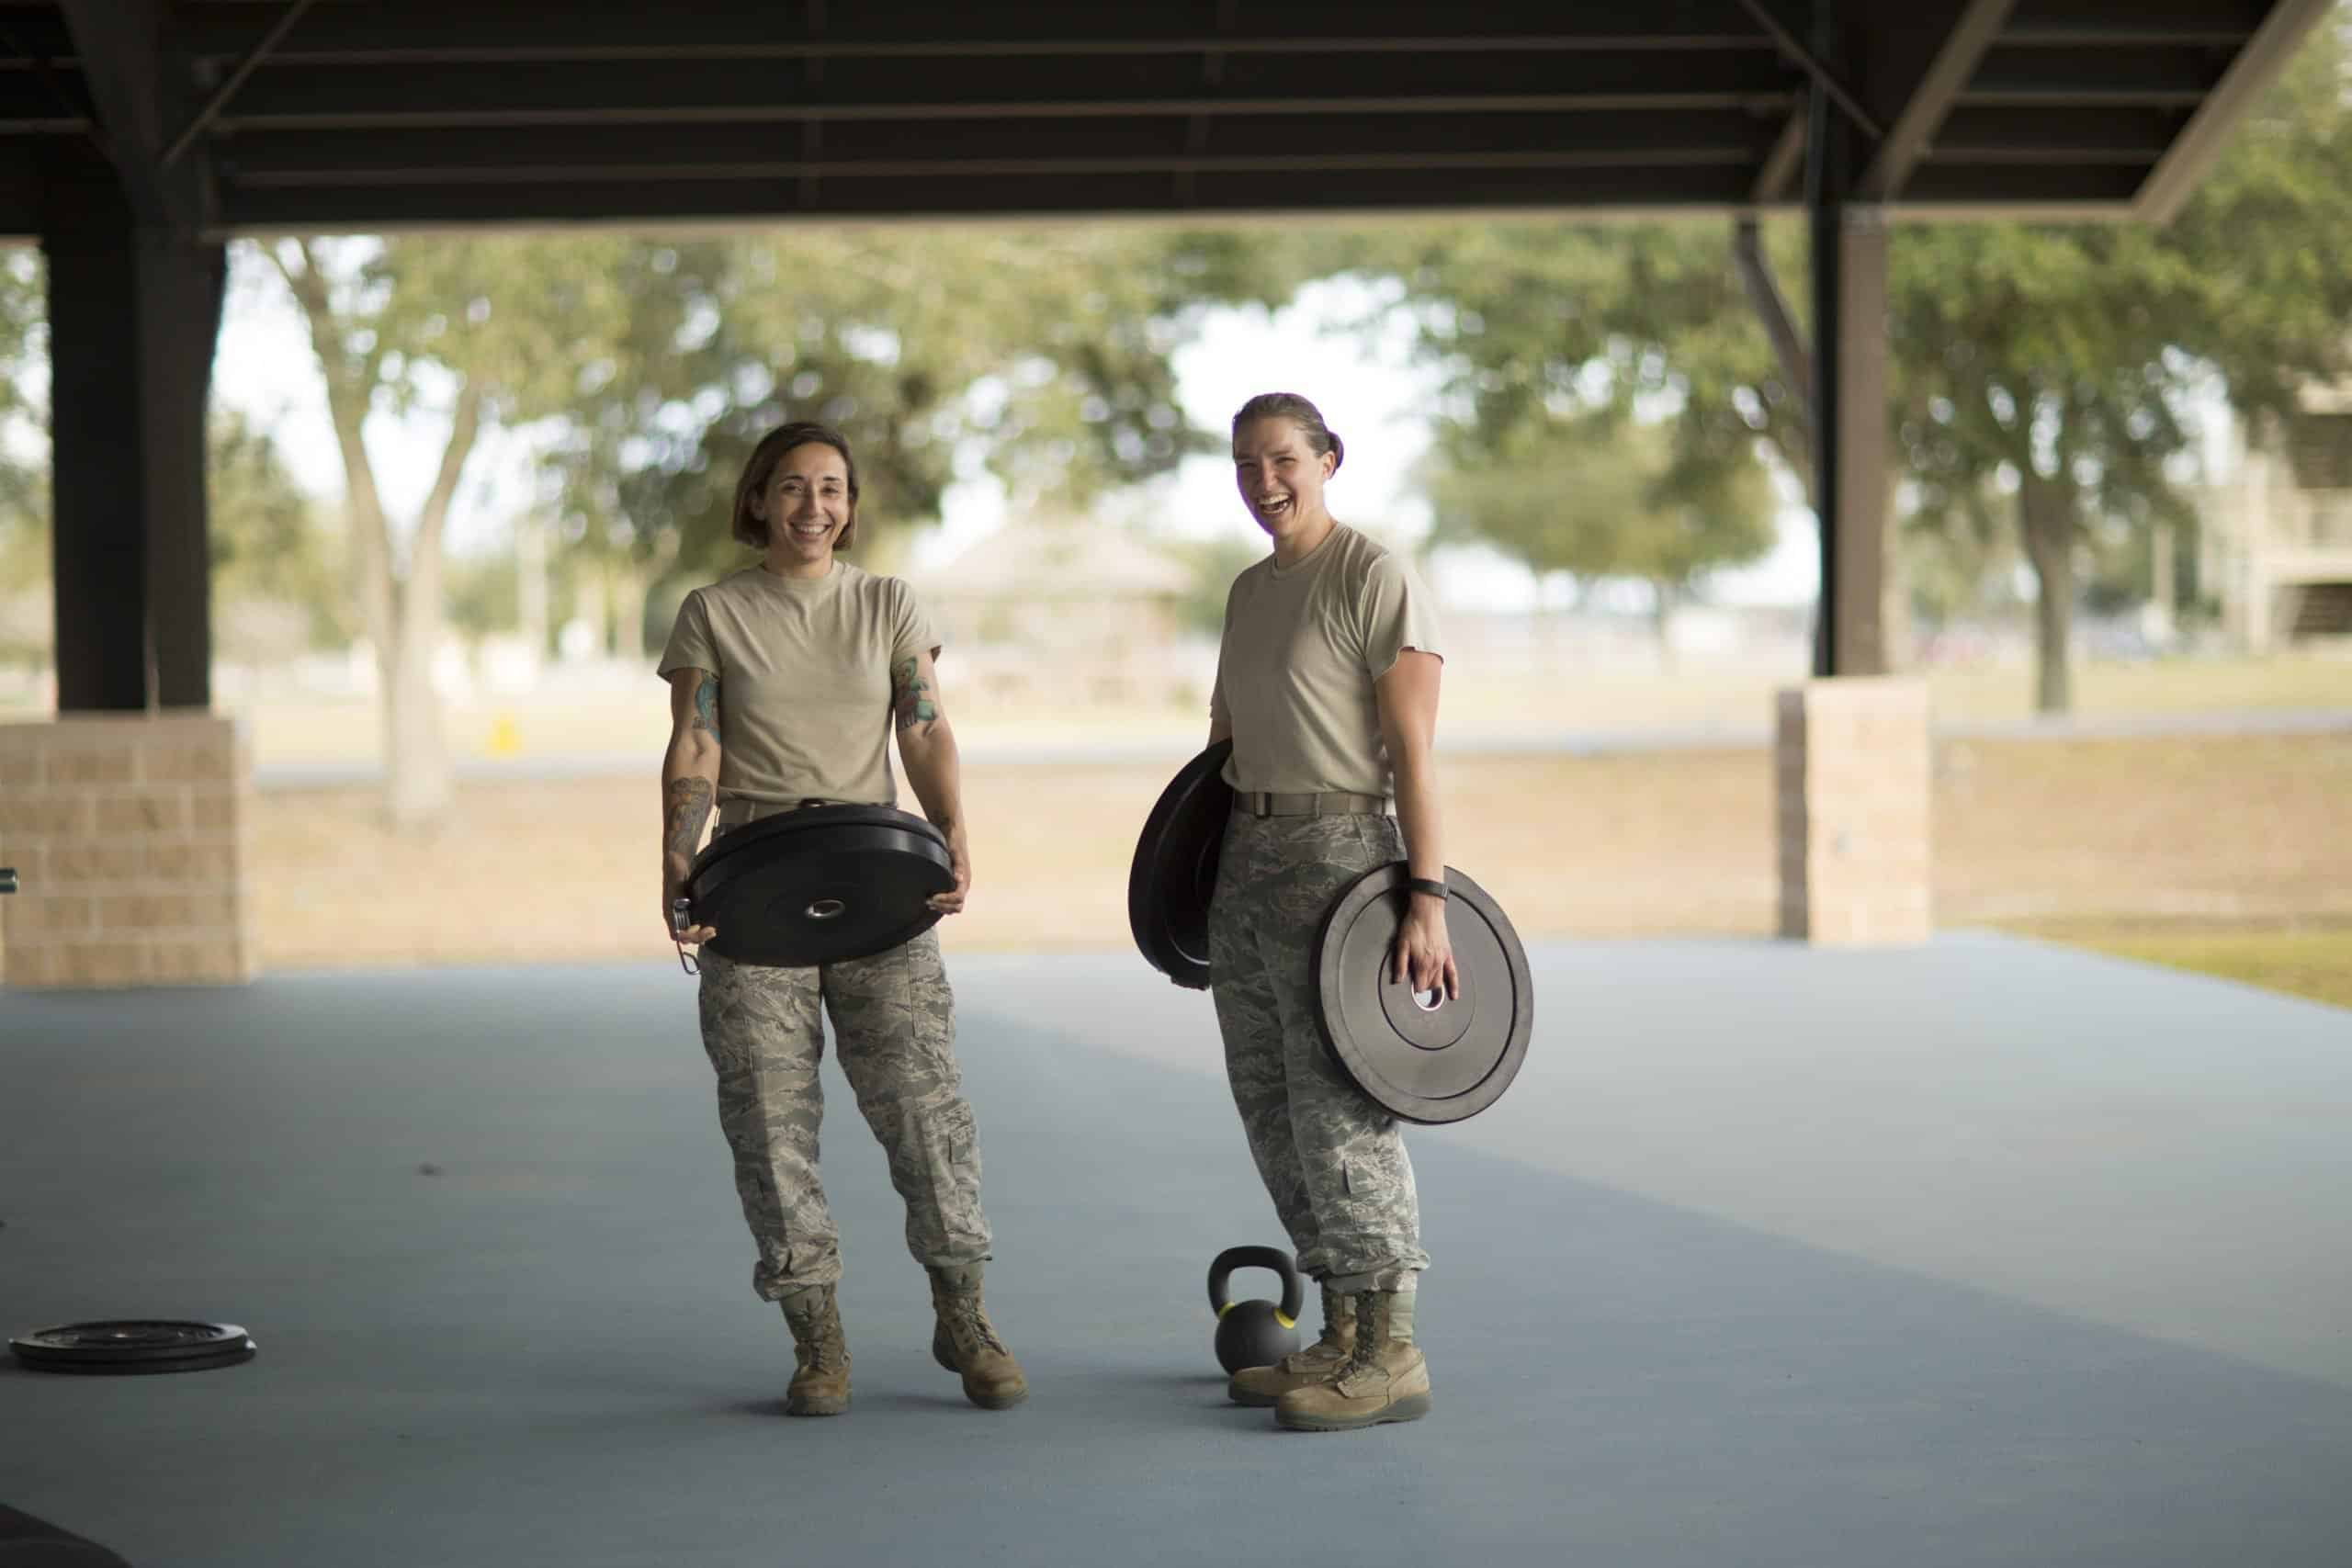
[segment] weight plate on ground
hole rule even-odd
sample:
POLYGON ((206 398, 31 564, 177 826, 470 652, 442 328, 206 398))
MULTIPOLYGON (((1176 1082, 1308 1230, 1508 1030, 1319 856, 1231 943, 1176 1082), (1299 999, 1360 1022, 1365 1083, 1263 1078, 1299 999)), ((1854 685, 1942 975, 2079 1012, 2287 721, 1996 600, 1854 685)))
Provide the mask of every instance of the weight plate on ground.
POLYGON ((926 900, 954 886, 951 856, 938 829, 922 818, 889 807, 852 805, 806 807, 763 818, 717 837, 695 859, 685 884, 693 919, 718 931, 707 947, 733 962, 794 967, 821 964, 885 952, 927 931, 943 917, 926 900))
POLYGON ((1492 1105, 1510 1084, 1525 1057, 1532 1023, 1532 979, 1523 946, 1498 904, 1470 878, 1448 867, 1447 926, 1460 982, 1460 997, 1427 1008, 1407 982, 1389 979, 1391 960, 1406 905, 1408 868, 1399 861, 1367 873, 1335 897, 1318 930, 1312 962, 1318 1026, 1332 1060, 1375 1101, 1401 1119, 1425 1123, 1459 1122, 1492 1105))
POLYGON ((1180 986, 1204 990, 1209 986, 1208 917, 1233 791, 1221 776, 1232 745, 1225 739, 1211 745, 1182 768, 1155 803, 1139 838, 1131 869, 1128 902, 1132 934, 1146 961, 1180 986))
POLYGON ((25 1365, 43 1371, 92 1373, 156 1373, 204 1370, 249 1360, 257 1352, 255 1344, 241 1325, 175 1320, 99 1320, 36 1330, 10 1340, 10 1348, 25 1365))

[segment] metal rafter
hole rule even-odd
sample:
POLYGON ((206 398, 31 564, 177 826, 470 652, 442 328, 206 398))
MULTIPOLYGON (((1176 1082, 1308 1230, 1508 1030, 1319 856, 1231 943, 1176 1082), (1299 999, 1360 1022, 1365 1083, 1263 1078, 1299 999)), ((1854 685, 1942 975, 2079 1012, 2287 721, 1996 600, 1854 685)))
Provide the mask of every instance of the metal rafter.
POLYGON ((1873 115, 1815 53, 1798 39, 1762 0, 1739 0, 1740 5, 1784 53, 1805 72, 1816 90, 1824 94, 1857 126, 1875 141, 1883 140, 1885 133, 1873 115))
POLYGON ((249 76, 274 50, 315 0, 291 0, 267 32, 218 85, 208 99, 162 152, 158 162, 161 168, 169 169, 198 136, 211 124, 249 76))
POLYGON ((1965 0, 1936 53, 1862 174, 1856 193, 1865 199, 1881 201, 1898 196, 2001 30, 2017 0, 1965 0))
POLYGON ((1798 0, 1299 0, 1274 9, 1220 0, 1026 0, 1019 6, 972 7, 956 0, 702 0, 672 15, 603 4, 556 14, 544 1, 0 0, 0 228, 24 234, 39 221, 40 145, 77 135, 101 140, 144 213, 220 232, 254 215, 356 226, 419 220, 495 221, 503 198, 517 221, 882 211, 1083 210, 1072 183, 1103 182, 1115 210, 1259 210, 1263 182, 1290 177, 1303 207, 1351 210, 1463 206, 1632 209, 1717 201, 1735 212, 1783 204, 1794 195, 1806 94, 1842 95, 1884 145, 1867 147, 1854 197, 1919 214, 2165 215, 2201 169, 2214 141, 2320 12, 2325 0, 1922 0, 1903 7, 1847 0, 1838 51, 1806 29, 1798 0), (680 195, 629 190, 636 181, 684 182, 680 195))

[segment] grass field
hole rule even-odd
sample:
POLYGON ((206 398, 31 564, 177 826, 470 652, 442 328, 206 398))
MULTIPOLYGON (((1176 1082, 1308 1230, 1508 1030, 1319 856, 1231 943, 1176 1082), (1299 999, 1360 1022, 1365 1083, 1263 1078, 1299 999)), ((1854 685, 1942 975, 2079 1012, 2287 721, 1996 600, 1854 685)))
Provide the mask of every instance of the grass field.
POLYGON ((2233 926, 2184 921, 2026 921, 2014 928, 2020 933, 2131 960, 2195 972, 2352 1009, 2352 921, 2254 921, 2233 926))
MULTIPOLYGON (((1704 664, 1669 672, 1620 669, 1573 671, 1481 670, 1476 679, 1450 678, 1444 697, 1442 739, 1702 728, 1756 731, 1770 723, 1774 691, 1803 677, 1801 671, 1704 664)), ((2081 663, 2076 670, 2076 713, 2086 718, 2352 707, 2352 657, 2323 653, 2288 657, 2081 663)), ((667 733, 666 694, 649 672, 644 681, 599 695, 481 696, 447 705, 444 728, 452 753, 463 759, 544 758, 635 751, 657 756, 667 733)), ((1155 707, 1096 707, 1076 714, 1052 705, 996 702, 958 687, 952 656, 941 669, 951 709, 967 743, 1053 748, 1109 741, 1181 741, 1204 728, 1204 713, 1155 707)), ((221 705, 247 719, 259 765, 366 761, 380 754, 380 720, 372 701, 278 696, 221 705)), ((1979 665, 1927 671, 1933 710, 1943 724, 1997 723, 2031 717, 2031 671, 2024 665, 1979 665)), ((13 712, 0 705, 0 719, 38 716, 26 694, 13 712)))
MULTIPOLYGON (((2110 950, 2118 929, 2132 928, 2137 956, 2204 967, 2261 957, 2267 933, 2292 932, 2292 942, 2251 978, 2317 996, 2352 929, 2352 732, 2329 735, 2075 741, 1948 741, 1939 745, 1935 805, 1937 919, 1941 926, 2001 925, 2110 950), (2154 919, 2201 921, 2202 947, 2145 929, 2154 919)), ((659 806, 649 776, 463 784, 451 819, 433 836, 403 840, 383 828, 373 789, 270 790, 258 795, 253 866, 266 967, 593 958, 664 952, 655 876, 659 806)), ((1762 748, 1572 756, 1456 757, 1442 764, 1449 860, 1488 887, 1529 938, 1685 933, 1769 934, 1775 919, 1771 771, 1762 748)), ((1128 943, 1125 887, 1136 830, 1183 750, 1164 764, 968 766, 965 777, 977 878, 969 908, 942 928, 949 945, 969 951, 1114 949, 1128 943)))
MULTIPOLYGON (((2138 959, 2228 976, 2347 1006, 2352 987, 2352 729, 2296 736, 2225 735, 2092 740, 1942 739, 1935 769, 1935 899, 1939 926, 1993 925, 2138 959)), ((429 836, 397 838, 383 827, 374 787, 261 790, 251 856, 266 967, 586 959, 664 952, 651 869, 659 808, 652 776, 667 726, 662 687, 648 675, 640 691, 451 704, 446 728, 456 756, 520 761, 642 755, 643 774, 462 784, 450 819, 429 836)), ((1450 682, 1440 739, 1450 860, 1488 886, 1530 937, 1770 932, 1776 913, 1771 774, 1761 745, 1619 750, 1598 756, 1483 753, 1464 739, 1661 729, 1763 733, 1788 671, 1714 669, 1450 682)), ((1125 946, 1126 867, 1140 822, 1170 773, 1199 744, 1202 715, 1144 707, 1064 711, 988 703, 953 689, 949 700, 964 741, 978 881, 969 910, 943 928, 951 947, 1053 950, 1125 946), (1151 761, 1061 765, 976 760, 1110 743, 1144 749, 1151 761)), ((2314 656, 2082 665, 2076 711, 2085 717, 2352 707, 2352 660, 2314 656)), ((243 710, 261 766, 369 762, 380 745, 372 703, 273 700, 243 710)), ((1940 724, 1993 723, 2029 716, 2030 671, 2008 667, 1935 671, 1926 676, 1940 724)))

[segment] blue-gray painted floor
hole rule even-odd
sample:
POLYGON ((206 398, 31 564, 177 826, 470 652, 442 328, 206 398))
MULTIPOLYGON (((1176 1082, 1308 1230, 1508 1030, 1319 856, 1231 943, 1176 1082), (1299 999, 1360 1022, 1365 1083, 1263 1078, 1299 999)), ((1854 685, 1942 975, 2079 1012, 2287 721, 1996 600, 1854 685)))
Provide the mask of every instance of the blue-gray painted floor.
POLYGON ((928 1358, 928 1301, 876 1151, 832 1067, 829 1185, 844 1233, 856 1407, 834 1421, 781 1416, 791 1348, 779 1314, 758 1302, 685 978, 672 966, 274 976, 243 991, 0 996, 0 1324, 11 1331, 89 1316, 180 1315, 243 1323, 263 1347, 249 1365, 186 1376, 85 1380, 0 1368, 0 1499, 155 1565, 964 1563, 1425 1562, 1801 1565, 2342 1563, 2352 1559, 2351 1013, 2029 944, 1962 933, 1910 953, 1832 953, 1745 942, 1539 945, 1540 1030, 1521 1083, 1484 1118, 1411 1134, 1433 1267, 1421 1299, 1438 1408, 1424 1423, 1340 1437, 1292 1436, 1223 1401, 1201 1278, 1220 1247, 1280 1239, 1239 1143, 1204 998, 1165 986, 1130 956, 952 958, 998 1248, 989 1300, 1035 1391, 1015 1412, 976 1411, 928 1358))

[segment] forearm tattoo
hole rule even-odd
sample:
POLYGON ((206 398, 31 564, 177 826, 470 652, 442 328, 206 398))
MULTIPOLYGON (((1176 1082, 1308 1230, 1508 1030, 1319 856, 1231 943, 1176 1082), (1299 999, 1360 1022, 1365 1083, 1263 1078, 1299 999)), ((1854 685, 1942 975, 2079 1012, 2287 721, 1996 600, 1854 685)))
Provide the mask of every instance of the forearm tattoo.
POLYGON ((719 737, 718 705, 719 680, 716 674, 706 673, 696 688, 694 698, 695 714, 694 726, 695 729, 707 733, 716 739, 719 737))
POLYGON ((909 658, 900 661, 894 669, 896 727, 902 731, 934 721, 938 716, 937 706, 929 697, 929 683, 920 677, 918 659, 909 658))
POLYGON ((713 786, 709 781, 700 778, 685 778, 670 782, 666 790, 664 852, 684 859, 690 859, 695 853, 712 805, 713 786))

